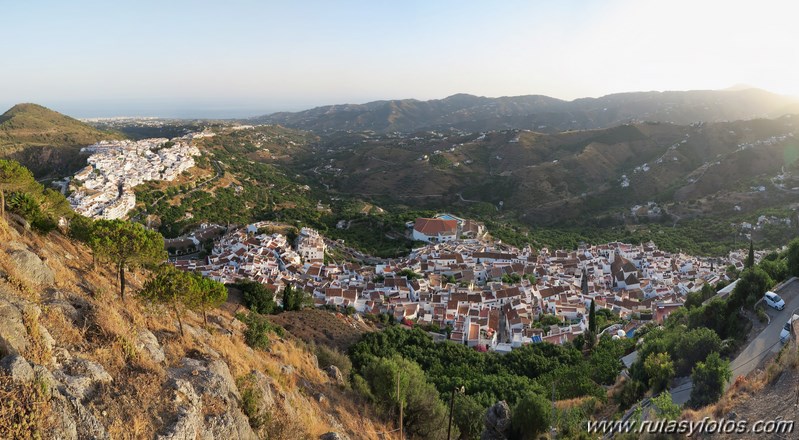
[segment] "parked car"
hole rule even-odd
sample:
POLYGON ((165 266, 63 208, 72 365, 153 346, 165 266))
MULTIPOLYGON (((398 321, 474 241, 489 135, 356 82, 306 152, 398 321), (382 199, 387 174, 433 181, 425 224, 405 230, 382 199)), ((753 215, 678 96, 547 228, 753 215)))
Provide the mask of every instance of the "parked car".
POLYGON ((764 300, 766 304, 773 308, 777 310, 783 310, 785 306, 785 302, 780 296, 773 292, 769 291, 765 293, 764 300))
POLYGON ((780 336, 780 341, 783 343, 787 342, 790 339, 792 331, 792 325, 794 321, 799 320, 799 315, 794 314, 786 323, 781 331, 780 336))

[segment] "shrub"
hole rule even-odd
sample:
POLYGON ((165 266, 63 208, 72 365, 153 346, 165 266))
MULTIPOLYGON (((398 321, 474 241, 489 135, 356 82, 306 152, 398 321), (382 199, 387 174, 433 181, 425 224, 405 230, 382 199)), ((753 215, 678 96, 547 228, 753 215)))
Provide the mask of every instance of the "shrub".
POLYGON ((546 398, 538 394, 531 394, 522 399, 512 411, 511 428, 515 438, 524 440, 529 439, 535 439, 549 427, 551 415, 551 404, 546 398))
POLYGON ((263 401, 263 393, 255 383, 253 375, 246 375, 237 379, 237 386, 241 394, 241 409, 248 418, 250 426, 254 429, 258 429, 268 421, 268 415, 262 411, 263 401))
POLYGON ((689 404, 692 408, 699 408, 715 402, 720 398, 724 390, 725 385, 731 376, 731 372, 728 361, 722 359, 716 351, 707 356, 704 362, 697 363, 693 370, 691 377, 693 382, 693 387, 689 404))
POLYGON ((282 327, 272 324, 264 317, 256 313, 250 313, 246 315, 240 314, 236 317, 248 326, 244 333, 246 344, 253 348, 265 350, 269 348, 270 344, 269 333, 274 333, 281 337, 285 335, 282 327))
POLYGON ((330 348, 320 344, 316 349, 316 354, 320 368, 326 368, 332 365, 337 367, 345 378, 349 377, 352 367, 352 363, 347 355, 334 348, 330 348))

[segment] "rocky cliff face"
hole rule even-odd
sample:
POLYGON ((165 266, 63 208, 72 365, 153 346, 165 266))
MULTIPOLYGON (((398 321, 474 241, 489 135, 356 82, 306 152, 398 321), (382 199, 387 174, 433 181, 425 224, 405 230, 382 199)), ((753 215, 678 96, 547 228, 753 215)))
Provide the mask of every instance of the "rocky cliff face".
MULTIPOLYGON (((180 338, 173 315, 130 296, 124 303, 117 297, 113 274, 100 266, 93 270, 88 249, 56 233, 43 237, 17 231, 0 219, 0 403, 0 438, 34 438, 78 439, 89 438, 230 439, 285 438, 378 438, 376 433, 389 430, 341 384, 341 378, 318 369, 315 357, 297 342, 275 338, 268 351, 255 351, 242 342, 244 326, 230 313, 238 306, 229 304, 209 315, 209 326, 203 326, 201 317, 190 315, 186 323, 186 337, 180 338)), ((149 274, 139 271, 130 278, 135 291, 149 274)))

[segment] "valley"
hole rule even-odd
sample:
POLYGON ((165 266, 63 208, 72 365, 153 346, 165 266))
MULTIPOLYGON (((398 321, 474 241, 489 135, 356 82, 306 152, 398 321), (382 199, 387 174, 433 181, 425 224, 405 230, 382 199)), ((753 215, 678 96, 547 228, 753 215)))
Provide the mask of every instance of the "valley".
MULTIPOLYGON (((799 246, 784 247, 799 230, 797 178, 799 151, 792 115, 777 118, 679 124, 662 121, 635 121, 607 128, 550 132, 507 127, 473 132, 454 128, 397 132, 329 130, 313 131, 235 121, 101 120, 90 123, 136 140, 98 140, 77 157, 89 163, 65 189, 73 205, 98 218, 129 218, 116 224, 63 213, 63 203, 43 203, 61 196, 31 181, 22 188, 40 211, 31 215, 13 192, 8 206, 18 226, 29 222, 39 234, 67 234, 98 251, 115 242, 98 238, 109 226, 141 228, 166 239, 161 250, 171 264, 158 267, 148 283, 132 285, 148 301, 162 272, 179 281, 181 272, 227 288, 227 303, 217 305, 243 326, 242 340, 255 350, 269 349, 272 338, 290 336, 306 347, 290 349, 318 356, 331 380, 349 385, 356 401, 369 401, 381 413, 391 409, 369 397, 382 392, 384 369, 403 368, 425 388, 409 417, 425 407, 432 423, 406 422, 404 427, 422 438, 441 437, 442 398, 456 384, 465 384, 454 425, 469 439, 483 428, 470 422, 503 402, 517 412, 538 401, 553 380, 555 397, 560 402, 558 430, 577 433, 584 429, 578 420, 628 412, 671 383, 703 383, 694 371, 715 358, 690 354, 698 351, 732 358, 754 326, 759 292, 794 273, 799 246), (109 206, 83 203, 88 194, 110 190, 109 206), (659 377, 649 364, 663 358, 674 365, 659 377), (716 290, 737 281, 729 297, 713 298, 716 290), (618 359, 635 353, 640 359, 625 366, 618 359), (747 319, 737 319, 737 308, 749 309, 747 319), (683 343, 676 334, 681 327, 688 335, 683 343)), ((698 409, 714 402, 693 392, 679 403, 698 409)), ((251 429, 283 429, 260 421, 247 409, 251 429)), ((208 309, 186 296, 184 306, 206 316, 208 309)), ((180 308, 174 309, 182 336, 180 308)), ((242 362, 230 354, 227 363, 242 362)))

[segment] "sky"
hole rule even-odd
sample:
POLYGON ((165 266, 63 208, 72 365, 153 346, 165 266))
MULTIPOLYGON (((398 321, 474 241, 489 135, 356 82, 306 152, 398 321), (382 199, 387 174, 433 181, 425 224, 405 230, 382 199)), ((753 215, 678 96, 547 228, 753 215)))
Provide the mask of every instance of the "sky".
POLYGON ((142 0, 88 1, 0 0, 0 110, 21 102, 35 102, 76 117, 134 116, 192 117, 245 117, 280 111, 295 111, 326 104, 359 103, 383 99, 439 99, 459 92, 491 97, 540 94, 568 100, 628 91, 718 89, 744 84, 799 97, 799 27, 796 23, 799 1, 637 0, 528 0, 524 1, 375 0, 353 1, 142 0))

